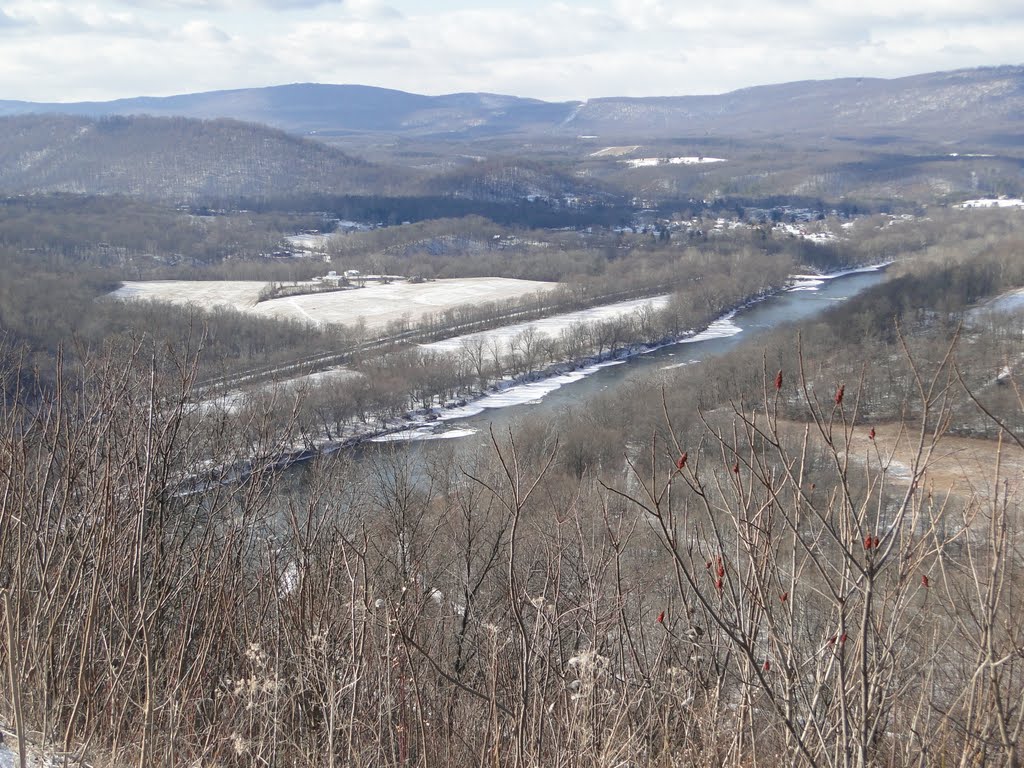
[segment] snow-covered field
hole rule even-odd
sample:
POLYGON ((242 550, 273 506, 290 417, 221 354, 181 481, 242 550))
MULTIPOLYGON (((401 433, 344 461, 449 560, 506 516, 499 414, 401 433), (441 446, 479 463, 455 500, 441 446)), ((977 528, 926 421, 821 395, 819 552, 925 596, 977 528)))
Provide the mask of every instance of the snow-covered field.
POLYGON ((1018 198, 1000 198, 996 199, 978 199, 965 201, 958 206, 962 208, 1006 208, 1013 207, 1024 208, 1024 199, 1018 198))
POLYGON ((202 307, 225 306, 244 311, 249 310, 256 305, 260 290, 268 284, 260 281, 168 281, 125 282, 122 287, 110 294, 114 298, 126 300, 134 299, 163 301, 175 304, 195 304, 202 307))
POLYGON ((640 158, 621 161, 633 168, 648 167, 655 167, 663 164, 682 165, 689 165, 706 164, 726 162, 726 159, 722 158, 698 156, 681 156, 683 157, 660 158, 656 157, 648 158, 640 158))
POLYGON ((613 146, 604 148, 590 154, 591 157, 615 157, 628 154, 639 149, 641 145, 633 145, 631 146, 613 146))
POLYGON ((326 248, 328 243, 334 234, 301 234, 297 235, 286 236, 284 240, 295 247, 311 250, 318 250, 326 248))
POLYGON ((970 319, 974 320, 983 319, 992 315, 1007 315, 1024 313, 1024 288, 1009 291, 986 301, 977 307, 968 310, 967 314, 970 319))
POLYGON ((503 278, 460 278, 419 283, 395 282, 386 285, 370 284, 361 289, 279 298, 257 304, 256 300, 265 283, 253 281, 156 281, 127 283, 111 295, 121 299, 151 299, 179 304, 196 304, 205 307, 223 305, 258 315, 306 321, 316 324, 354 324, 362 319, 370 329, 380 328, 393 321, 405 319, 414 323, 426 314, 442 311, 453 306, 514 298, 553 288, 554 283, 503 278))
POLYGON ((456 352, 465 344, 481 338, 489 345, 498 342, 506 354, 509 352, 513 339, 525 330, 532 328, 541 334, 550 337, 556 337, 564 330, 578 323, 592 323, 616 318, 630 314, 647 305, 655 309, 663 308, 668 304, 670 294, 651 298, 626 301, 553 316, 533 321, 506 326, 486 331, 451 338, 421 346, 426 350, 444 352, 456 352))

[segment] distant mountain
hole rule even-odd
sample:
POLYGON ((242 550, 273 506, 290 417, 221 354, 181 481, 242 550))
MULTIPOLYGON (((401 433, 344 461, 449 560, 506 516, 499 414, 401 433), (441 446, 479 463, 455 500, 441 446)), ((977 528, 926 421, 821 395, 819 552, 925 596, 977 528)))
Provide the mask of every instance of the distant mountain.
POLYGON ((578 133, 593 133, 666 135, 705 134, 751 138, 793 135, 878 142, 912 139, 952 142, 967 138, 1014 138, 1018 144, 1024 136, 1024 66, 1009 66, 927 74, 891 80, 864 78, 798 82, 749 88, 722 95, 635 99, 609 98, 591 100, 578 109, 566 125, 578 133))
POLYGON ((571 106, 509 96, 475 93, 427 96, 380 88, 355 85, 294 84, 272 87, 210 92, 158 98, 143 97, 104 102, 87 102, 66 104, 0 101, 0 115, 41 114, 69 114, 93 117, 120 115, 180 116, 198 118, 227 118, 262 123, 293 132, 307 134, 337 134, 374 132, 424 134, 546 129, 564 119, 571 113, 571 106))
POLYGON ((483 93, 426 96, 366 86, 302 84, 106 102, 63 104, 0 101, 0 114, 61 113, 94 117, 133 114, 235 119, 263 123, 295 133, 336 135, 378 133, 411 136, 483 137, 500 134, 595 135, 645 138, 708 134, 739 137, 802 136, 883 142, 902 139, 941 141, 984 138, 1018 144, 1024 135, 1024 66, 1008 66, 926 74, 889 80, 866 78, 798 82, 749 88, 721 95, 644 98, 607 98, 559 103, 483 93))
POLYGON ((0 193, 64 192, 98 194, 121 194, 179 202, 225 198, 276 196, 307 193, 348 194, 379 191, 388 185, 380 169, 322 144, 259 125, 229 120, 197 120, 182 118, 120 117, 93 118, 55 115, 0 117, 0 193))

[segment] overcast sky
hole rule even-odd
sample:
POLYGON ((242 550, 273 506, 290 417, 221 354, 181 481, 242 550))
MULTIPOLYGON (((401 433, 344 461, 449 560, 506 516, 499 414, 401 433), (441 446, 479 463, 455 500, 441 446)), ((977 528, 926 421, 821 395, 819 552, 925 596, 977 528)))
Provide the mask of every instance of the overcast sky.
POLYGON ((893 77, 946 69, 1024 62, 1024 2, 1020 0, 730 0, 581 0, 577 2, 542 2, 533 0, 197 0, 0 0, 0 98, 45 101, 100 100, 303 82, 368 84, 430 94, 483 90, 559 101, 610 95, 674 95, 723 92, 750 85, 845 76, 893 77))

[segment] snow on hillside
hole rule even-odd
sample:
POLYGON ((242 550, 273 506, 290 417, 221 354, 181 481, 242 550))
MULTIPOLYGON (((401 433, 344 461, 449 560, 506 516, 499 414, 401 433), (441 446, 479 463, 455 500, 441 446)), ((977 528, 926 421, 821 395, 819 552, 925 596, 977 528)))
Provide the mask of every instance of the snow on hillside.
POLYGON ((780 222, 774 225, 775 231, 795 237, 799 237, 815 243, 822 244, 835 241, 839 239, 836 234, 820 224, 811 225, 807 223, 802 223, 798 224, 792 223, 780 222))
POLYGON ((329 242, 334 236, 334 234, 311 234, 307 233, 303 234, 284 236, 284 240, 291 245, 297 248, 308 250, 322 250, 326 248, 329 242))
POLYGON ((620 156, 633 152, 640 149, 640 145, 632 145, 628 146, 610 146, 594 152, 590 154, 590 157, 597 157, 620 156))
POLYGON ((1000 198, 996 199, 978 199, 965 201, 956 207, 965 208, 1012 208, 1010 207, 1024 208, 1024 199, 1018 198, 1000 198))
POLYGON ((664 164, 681 165, 689 165, 706 164, 726 162, 726 159, 722 158, 698 156, 681 156, 683 157, 660 158, 656 157, 631 159, 620 161, 628 165, 632 168, 649 167, 655 167, 664 164))
POLYGON ((976 319, 998 314, 1013 314, 1024 313, 1024 287, 1005 292, 984 302, 977 307, 968 310, 968 317, 976 319))

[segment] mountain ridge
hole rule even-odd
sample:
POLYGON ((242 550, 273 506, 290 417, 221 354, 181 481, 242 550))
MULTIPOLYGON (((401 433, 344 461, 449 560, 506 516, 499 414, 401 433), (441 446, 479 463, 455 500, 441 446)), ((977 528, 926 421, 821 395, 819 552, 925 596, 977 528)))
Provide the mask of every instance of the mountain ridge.
POLYGON ((373 86, 302 83, 155 97, 137 97, 104 102, 55 103, 0 101, 0 115, 59 113, 95 117, 136 114, 201 118, 226 118, 262 123, 294 133, 337 135, 368 133, 422 136, 482 137, 505 134, 569 135, 575 133, 651 136, 709 133, 740 136, 787 135, 833 135, 855 131, 870 135, 895 128, 908 137, 950 141, 959 130, 975 136, 1019 131, 1024 120, 1024 65, 1006 65, 928 73, 892 79, 853 77, 752 86, 721 94, 642 97, 603 97, 585 100, 558 102, 483 92, 465 92, 432 96, 373 86))

